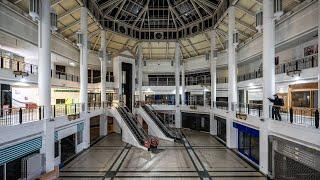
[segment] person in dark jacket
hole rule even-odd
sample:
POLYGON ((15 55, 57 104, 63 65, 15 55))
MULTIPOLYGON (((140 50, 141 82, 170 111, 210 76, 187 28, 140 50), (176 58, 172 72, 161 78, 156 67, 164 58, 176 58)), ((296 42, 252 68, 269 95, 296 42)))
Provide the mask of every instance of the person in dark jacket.
POLYGON ((280 120, 281 121, 280 109, 282 105, 283 106, 284 104, 283 99, 279 98, 277 94, 274 94, 274 99, 270 98, 268 98, 271 103, 272 101, 273 105, 272 112, 272 116, 273 120, 275 118, 276 120, 280 120))

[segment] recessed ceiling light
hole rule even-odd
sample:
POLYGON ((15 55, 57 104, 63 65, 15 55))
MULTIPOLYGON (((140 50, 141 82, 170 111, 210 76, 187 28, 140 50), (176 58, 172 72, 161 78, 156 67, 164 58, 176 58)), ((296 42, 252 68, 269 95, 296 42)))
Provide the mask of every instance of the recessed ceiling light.
POLYGON ((69 65, 71 66, 75 66, 75 63, 74 62, 70 62, 69 65))

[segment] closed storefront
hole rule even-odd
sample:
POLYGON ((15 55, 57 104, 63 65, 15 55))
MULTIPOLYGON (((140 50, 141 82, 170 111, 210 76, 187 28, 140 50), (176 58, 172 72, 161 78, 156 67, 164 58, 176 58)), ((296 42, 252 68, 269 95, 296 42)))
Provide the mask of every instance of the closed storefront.
POLYGON ((255 129, 245 126, 241 124, 233 122, 233 127, 237 128, 238 130, 238 151, 245 156, 255 163, 258 164, 259 164, 259 131, 255 129))
POLYGON ((226 119, 218 116, 214 116, 214 118, 217 122, 217 134, 218 138, 219 138, 225 142, 226 142, 226 119))
POLYGON ((205 114, 201 114, 187 113, 182 113, 182 127, 187 128, 194 130, 209 132, 210 130, 210 119, 209 115, 205 114))
POLYGON ((293 142, 274 136, 269 136, 269 171, 273 178, 279 180, 289 179, 292 180, 299 180, 303 179, 310 180, 316 180, 320 179, 320 152, 316 150, 293 142))

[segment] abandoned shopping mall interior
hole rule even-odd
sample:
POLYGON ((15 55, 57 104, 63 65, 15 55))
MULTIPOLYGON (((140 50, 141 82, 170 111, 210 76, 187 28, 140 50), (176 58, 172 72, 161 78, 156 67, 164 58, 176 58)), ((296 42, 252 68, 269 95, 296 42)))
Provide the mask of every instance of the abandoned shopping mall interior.
POLYGON ((179 179, 258 180, 320 180, 320 132, 319 128, 320 92, 319 39, 320 27, 320 0, 0 0, 0 180, 103 179, 179 179))

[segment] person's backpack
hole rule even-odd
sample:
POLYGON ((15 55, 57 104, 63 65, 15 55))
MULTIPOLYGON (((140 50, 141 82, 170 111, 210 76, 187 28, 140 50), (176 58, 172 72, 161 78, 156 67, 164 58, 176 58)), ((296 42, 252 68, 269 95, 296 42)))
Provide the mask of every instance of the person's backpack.
POLYGON ((279 99, 279 106, 284 106, 284 100, 283 99, 279 99))

